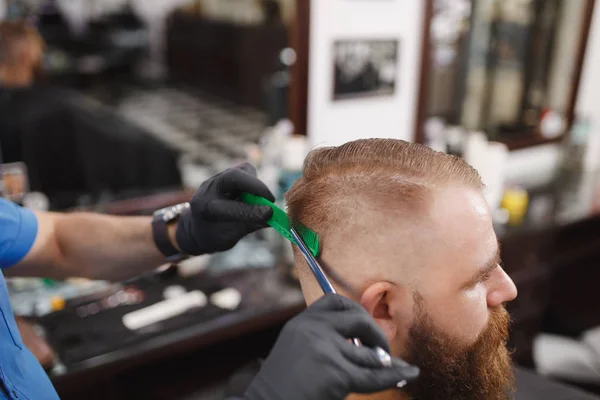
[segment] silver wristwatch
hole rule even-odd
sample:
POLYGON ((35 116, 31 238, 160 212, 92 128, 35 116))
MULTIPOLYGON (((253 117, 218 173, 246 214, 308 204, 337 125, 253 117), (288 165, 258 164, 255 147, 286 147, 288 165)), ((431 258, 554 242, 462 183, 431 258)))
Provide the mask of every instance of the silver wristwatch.
POLYGON ((175 262, 187 257, 187 255, 179 252, 176 247, 172 244, 168 234, 168 225, 171 223, 176 222, 179 218, 190 206, 188 202, 167 207, 158 210, 154 212, 152 222, 152 231, 154 241, 157 247, 169 262, 175 262))

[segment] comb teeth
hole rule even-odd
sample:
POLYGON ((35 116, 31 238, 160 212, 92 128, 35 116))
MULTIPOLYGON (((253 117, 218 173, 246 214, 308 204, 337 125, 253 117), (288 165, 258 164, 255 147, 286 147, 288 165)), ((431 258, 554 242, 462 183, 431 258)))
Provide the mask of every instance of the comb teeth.
MULTIPOLYGON (((290 232, 291 224, 286 212, 267 199, 247 193, 242 193, 241 198, 246 204, 268 206, 273 209, 273 214, 267 223, 293 244, 296 244, 294 239, 290 232)), ((319 239, 317 233, 298 223, 293 225, 315 258, 319 253, 319 239)))
POLYGON ((317 234, 313 231, 302 225, 298 223, 294 225, 294 227, 315 258, 319 255, 319 238, 317 234))

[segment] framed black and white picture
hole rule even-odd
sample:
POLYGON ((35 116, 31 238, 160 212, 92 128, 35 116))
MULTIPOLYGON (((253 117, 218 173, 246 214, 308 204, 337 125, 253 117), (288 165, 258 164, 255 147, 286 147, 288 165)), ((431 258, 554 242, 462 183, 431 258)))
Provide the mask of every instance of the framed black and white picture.
POLYGON ((356 98, 393 95, 397 86, 398 51, 399 45, 398 40, 339 40, 334 43, 334 77, 333 100, 356 98))

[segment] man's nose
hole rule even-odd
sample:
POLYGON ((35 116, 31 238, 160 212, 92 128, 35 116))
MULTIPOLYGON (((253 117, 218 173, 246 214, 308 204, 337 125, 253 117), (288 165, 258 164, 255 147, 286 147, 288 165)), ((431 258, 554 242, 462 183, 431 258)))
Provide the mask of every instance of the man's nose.
POLYGON ((517 296, 518 292, 516 286, 512 280, 501 267, 498 267, 490 280, 487 299, 488 307, 492 308, 500 306, 505 303, 514 300, 517 296))

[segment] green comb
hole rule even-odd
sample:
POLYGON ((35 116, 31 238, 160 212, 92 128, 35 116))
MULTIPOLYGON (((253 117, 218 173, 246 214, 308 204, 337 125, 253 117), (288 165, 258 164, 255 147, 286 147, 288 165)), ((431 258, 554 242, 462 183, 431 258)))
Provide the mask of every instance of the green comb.
MULTIPOLYGON (((246 204, 255 205, 268 206, 273 209, 273 216, 266 222, 273 228, 293 244, 296 244, 290 232, 291 223, 285 211, 280 208, 272 202, 264 198, 246 193, 242 193, 241 198, 246 204)), ((313 231, 299 224, 293 225, 315 258, 319 253, 319 239, 317 234, 313 231)))

